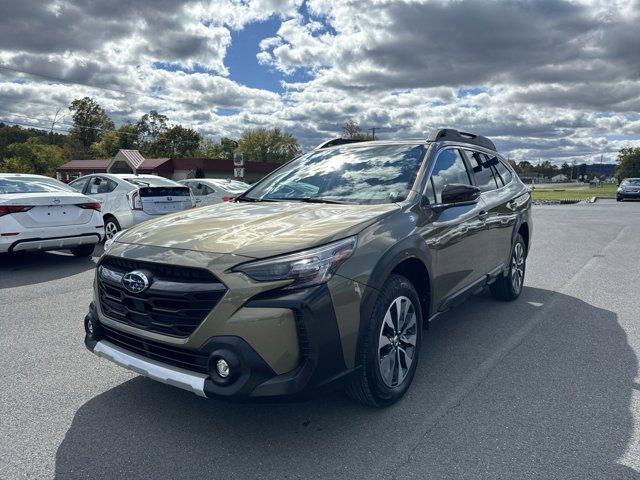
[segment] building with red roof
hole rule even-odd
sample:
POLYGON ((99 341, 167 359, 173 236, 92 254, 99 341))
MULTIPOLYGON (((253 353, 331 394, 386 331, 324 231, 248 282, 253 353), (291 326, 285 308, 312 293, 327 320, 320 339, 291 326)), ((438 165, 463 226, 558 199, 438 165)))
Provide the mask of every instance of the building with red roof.
MULTIPOLYGON (((58 179, 67 182, 80 176, 92 173, 128 173, 153 174, 176 180, 195 177, 196 171, 200 170, 204 172, 205 178, 234 178, 234 160, 200 157, 145 158, 136 150, 120 150, 113 159, 72 160, 57 168, 56 175, 58 179)), ((267 162, 245 162, 245 171, 244 180, 253 183, 277 168, 279 164, 267 162)))

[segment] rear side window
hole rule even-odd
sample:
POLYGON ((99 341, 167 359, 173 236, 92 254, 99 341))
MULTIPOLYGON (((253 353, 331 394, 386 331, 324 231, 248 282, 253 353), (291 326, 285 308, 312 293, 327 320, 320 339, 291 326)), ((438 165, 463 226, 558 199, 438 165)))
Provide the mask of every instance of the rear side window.
POLYGON ((482 192, 494 190, 500 186, 494 177, 494 173, 487 156, 478 152, 466 151, 472 167, 476 185, 482 192))
POLYGON ((464 161, 458 149, 447 149, 439 153, 434 165, 431 177, 436 203, 441 203, 441 197, 442 191, 446 185, 457 184, 471 185, 471 181, 464 161))
POLYGON ((103 194, 112 192, 117 186, 116 182, 103 177, 94 177, 91 182, 87 194, 103 194))
POLYGON ((89 180, 89 178, 84 178, 76 180, 70 183, 69 184, 69 188, 70 187, 76 191, 82 193, 86 185, 89 180))
POLYGON ((503 161, 498 161, 495 167, 503 181, 504 185, 506 185, 511 182, 513 178, 513 174, 511 172, 502 162, 503 161))

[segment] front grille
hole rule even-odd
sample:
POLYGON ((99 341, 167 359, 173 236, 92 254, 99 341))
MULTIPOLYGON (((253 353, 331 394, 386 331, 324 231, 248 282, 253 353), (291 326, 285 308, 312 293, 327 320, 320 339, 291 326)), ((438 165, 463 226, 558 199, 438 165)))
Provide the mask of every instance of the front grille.
POLYGON ((110 318, 132 326, 157 333, 179 337, 186 337, 194 331, 217 304, 226 292, 226 288, 211 272, 197 268, 162 265, 107 256, 98 267, 98 284, 100 305, 103 313, 110 318), (152 279, 150 287, 142 293, 132 293, 124 288, 117 278, 133 270, 142 270, 152 279), (117 276, 101 275, 102 267, 117 276))
POLYGON ((127 350, 157 361, 200 373, 208 373, 207 363, 208 361, 208 356, 192 350, 177 348, 156 342, 148 340, 123 332, 102 325, 103 334, 101 338, 127 350))

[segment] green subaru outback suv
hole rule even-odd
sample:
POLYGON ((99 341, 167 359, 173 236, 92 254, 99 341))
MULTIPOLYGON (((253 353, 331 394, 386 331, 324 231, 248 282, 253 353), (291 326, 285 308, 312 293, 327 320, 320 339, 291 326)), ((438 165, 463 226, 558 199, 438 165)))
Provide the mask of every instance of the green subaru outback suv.
POLYGON ((233 201, 174 214, 130 228, 108 243, 96 269, 95 298, 85 319, 86 346, 98 355, 148 377, 208 397, 243 399, 308 395, 329 387, 342 386, 358 402, 385 407, 400 399, 412 383, 419 359, 424 330, 429 321, 487 285, 499 300, 513 300, 521 294, 532 229, 529 192, 488 138, 448 129, 435 130, 428 139, 351 143, 329 142, 279 168, 233 201))

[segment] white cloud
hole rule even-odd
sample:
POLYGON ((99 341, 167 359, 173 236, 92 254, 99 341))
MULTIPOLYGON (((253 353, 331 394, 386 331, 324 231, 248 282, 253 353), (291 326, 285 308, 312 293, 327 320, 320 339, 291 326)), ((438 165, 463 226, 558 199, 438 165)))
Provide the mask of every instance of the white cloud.
POLYGON ((306 147, 338 134, 342 122, 353 117, 366 128, 375 126, 387 131, 380 135, 421 136, 434 127, 451 126, 492 136, 501 148, 517 159, 598 159, 601 152, 611 161, 616 150, 640 135, 640 34, 636 26, 640 16, 638 2, 631 0, 553 1, 468 1, 462 0, 402 1, 380 0, 364 3, 351 0, 307 0, 305 12, 301 0, 220 1, 122 0, 89 3, 61 0, 44 4, 36 0, 11 2, 0 21, 0 63, 11 68, 69 80, 65 82, 0 70, 0 119, 35 123, 50 118, 57 108, 84 94, 95 97, 118 122, 133 119, 153 107, 205 134, 237 136, 245 128, 277 125, 294 133, 306 147), (257 67, 280 72, 286 80, 283 94, 238 84, 224 62, 235 31, 241 31, 250 23, 275 18, 281 23, 275 36, 257 40, 257 67))

